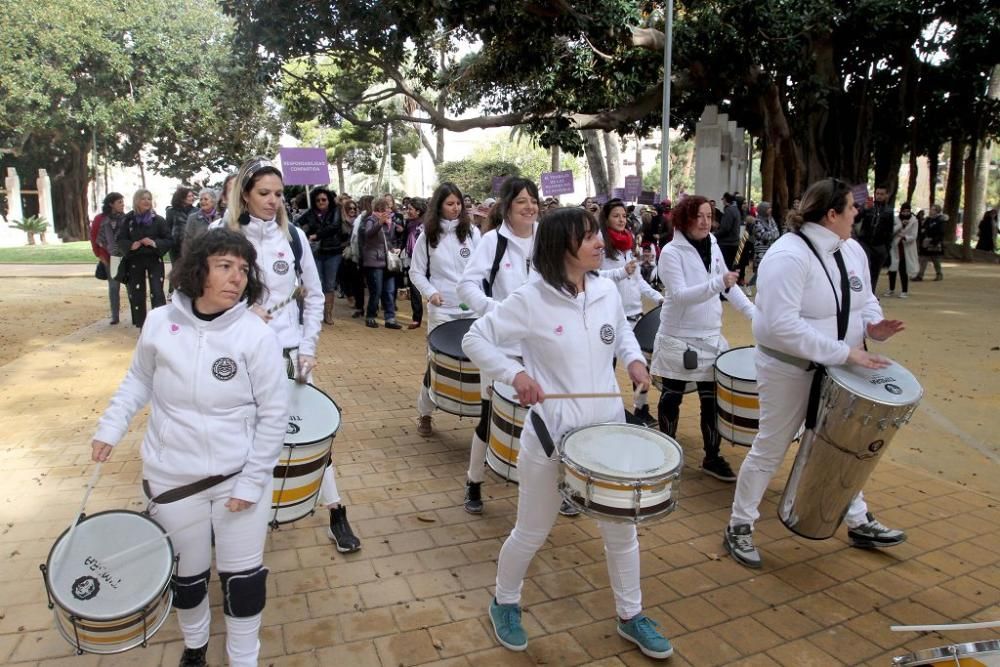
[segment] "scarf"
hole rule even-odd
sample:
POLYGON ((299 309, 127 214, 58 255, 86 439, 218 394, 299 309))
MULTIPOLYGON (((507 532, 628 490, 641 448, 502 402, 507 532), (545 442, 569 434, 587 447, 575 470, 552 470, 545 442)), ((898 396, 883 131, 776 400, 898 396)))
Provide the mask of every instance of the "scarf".
POLYGON ((137 214, 133 217, 137 225, 147 225, 151 224, 155 215, 155 211, 151 209, 143 214, 137 214))
POLYGON ((683 233, 686 239, 697 251, 707 271, 711 271, 710 267, 711 261, 711 236, 709 235, 699 241, 693 240, 687 233, 683 233))
POLYGON ((621 252, 626 252, 634 248, 634 238, 631 232, 627 230, 617 231, 608 227, 607 231, 609 239, 614 248, 621 252))

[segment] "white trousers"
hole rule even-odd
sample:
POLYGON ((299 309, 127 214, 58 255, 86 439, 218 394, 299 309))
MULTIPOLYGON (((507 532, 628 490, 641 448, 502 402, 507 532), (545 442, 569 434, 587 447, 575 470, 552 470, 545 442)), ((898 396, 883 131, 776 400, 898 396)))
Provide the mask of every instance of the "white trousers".
MULTIPOLYGON (((178 575, 182 577, 194 576, 210 570, 212 558, 212 534, 215 534, 215 559, 217 572, 244 572, 261 566, 271 509, 272 483, 268 484, 261 495, 262 501, 241 512, 231 512, 225 507, 236 481, 236 477, 177 502, 152 507, 151 516, 169 533, 200 518, 204 519, 171 535, 171 541, 178 559, 178 575)), ((259 636, 261 613, 250 617, 225 617, 227 654, 232 667, 256 666, 260 647, 259 636)), ((187 648, 199 648, 208 643, 210 622, 209 600, 207 595, 199 605, 191 609, 177 609, 178 620, 187 648)), ((154 496, 170 489, 150 479, 150 488, 154 496)))
MULTIPOLYGON (((515 527, 504 543, 499 555, 496 585, 496 599, 499 604, 520 604, 524 577, 534 555, 546 540, 557 517, 562 498, 558 490, 559 461, 546 458, 537 442, 526 447, 523 437, 518 459, 519 488, 517 517, 515 527)), ((609 577, 618 615, 622 619, 630 619, 642 611, 639 548, 636 529, 633 524, 598 521, 604 542, 609 577)))
MULTIPOLYGON (((731 526, 746 524, 753 526, 759 516, 759 505, 772 477, 783 461, 790 445, 805 418, 808 405, 808 399, 814 371, 806 371, 755 351, 760 410, 758 432, 754 439, 751 449, 740 467, 730 521, 731 526)), ((868 509, 861 492, 852 501, 845 519, 848 526, 853 527, 866 523, 868 509)))

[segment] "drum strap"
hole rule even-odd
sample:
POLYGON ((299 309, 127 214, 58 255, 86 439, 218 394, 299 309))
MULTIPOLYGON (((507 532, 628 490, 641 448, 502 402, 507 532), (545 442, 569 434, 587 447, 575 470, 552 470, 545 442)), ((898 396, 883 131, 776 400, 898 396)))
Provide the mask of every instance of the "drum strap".
POLYGON ((168 490, 154 497, 152 495, 148 480, 143 480, 142 485, 143 491, 152 503, 160 505, 172 503, 186 498, 208 489, 239 474, 243 469, 226 475, 214 475, 183 486, 168 490))
POLYGON ((492 290, 500 265, 502 259, 506 251, 508 244, 508 239, 504 236, 497 233, 497 245, 490 271, 488 279, 483 279, 483 290, 486 296, 493 298, 492 290))
MULTIPOLYGON (((837 291, 830 276, 825 267, 819 254, 811 242, 800 230, 796 233, 816 257, 833 290, 837 311, 837 336, 840 341, 844 340, 847 331, 851 305, 851 289, 843 257, 840 248, 833 254, 840 276, 840 296, 838 297, 837 291)), ((826 375, 826 367, 817 363, 810 389, 805 424, 806 429, 814 429, 817 421, 823 380, 826 375)))

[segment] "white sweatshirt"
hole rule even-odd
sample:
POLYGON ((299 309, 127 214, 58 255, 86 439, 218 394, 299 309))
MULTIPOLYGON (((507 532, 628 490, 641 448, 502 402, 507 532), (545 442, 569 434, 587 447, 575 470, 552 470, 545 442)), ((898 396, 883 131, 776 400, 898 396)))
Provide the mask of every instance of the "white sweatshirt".
POLYGON ((632 251, 628 250, 624 252, 619 252, 617 259, 611 259, 606 255, 602 263, 600 275, 615 282, 621 297, 625 314, 629 317, 641 315, 643 311, 642 297, 644 296, 657 304, 663 303, 664 299, 663 295, 652 287, 642 276, 638 262, 631 276, 627 273, 625 266, 631 261, 636 259, 632 251))
MULTIPOLYGON (((299 348, 299 355, 316 356, 318 338, 322 325, 324 298, 317 268, 305 233, 292 224, 288 232, 298 234, 303 249, 300 264, 302 270, 301 281, 306 290, 304 303, 303 324, 299 324, 299 309, 294 301, 273 313, 269 324, 276 334, 282 348, 299 348)), ((241 227, 257 251, 257 263, 267 289, 261 306, 266 309, 285 301, 293 292, 297 284, 294 263, 294 257, 289 240, 282 231, 275 220, 266 221, 250 216, 250 223, 241 227)), ((212 226, 221 226, 220 221, 212 226)))
MULTIPOLYGON (((529 269, 530 255, 526 255, 509 230, 507 223, 483 235, 462 275, 457 287, 458 297, 479 316, 485 315, 510 294, 529 281, 529 275, 537 277, 537 273, 529 269), (498 234, 508 238, 506 251, 501 259, 492 289, 493 298, 486 296, 483 290, 483 281, 488 280, 492 267, 498 241, 498 234)), ((532 227, 532 239, 534 238, 538 222, 532 227)))
MULTIPOLYGON (((682 233, 678 232, 662 251, 658 263, 658 274, 664 286, 665 296, 658 335, 667 335, 677 337, 704 338, 720 335, 722 324, 722 304, 718 295, 725 290, 724 277, 728 270, 714 235, 709 235, 711 246, 710 270, 706 271, 705 265, 697 250, 682 233)), ((725 294, 727 300, 748 319, 753 319, 756 307, 737 286, 725 294)))
POLYGON ((757 304, 758 314, 753 321, 753 333, 757 343, 793 356, 825 365, 840 365, 846 363, 850 349, 862 345, 867 324, 880 322, 884 318, 879 304, 872 292, 867 257, 862 247, 854 239, 843 241, 833 232, 819 224, 806 223, 801 230, 810 240, 823 260, 823 267, 803 241, 794 233, 785 234, 770 247, 759 268, 757 304), (841 248, 851 288, 851 311, 845 341, 837 341, 836 303, 834 293, 840 298, 840 274, 832 253, 841 248))
POLYGON ((453 319, 471 316, 471 311, 461 309, 456 287, 481 238, 481 234, 477 227, 471 227, 471 233, 464 242, 460 242, 456 233, 457 221, 441 220, 439 238, 437 247, 431 247, 424 231, 417 238, 414 245, 409 272, 410 280, 424 298, 429 299, 435 294, 440 294, 443 300, 443 306, 438 306, 428 303, 428 331, 432 330, 436 325, 453 319), (428 262, 430 267, 430 278, 427 277, 428 262))
MULTIPOLYGON (((617 356, 626 367, 634 361, 646 363, 622 308, 620 295, 611 280, 588 274, 585 290, 575 298, 541 280, 533 281, 517 290, 473 325, 463 340, 463 350, 485 374, 511 386, 516 375, 523 371, 536 380, 545 393, 620 392, 611 362, 617 356), (520 346, 523 363, 503 352, 500 346, 502 342, 520 346)), ((530 408, 541 414, 555 443, 572 428, 603 422, 623 422, 624 406, 620 399, 551 400, 530 408)), ((537 447, 537 438, 530 420, 525 419, 522 447, 537 447)))
POLYGON ((152 409, 141 447, 144 477, 172 489, 210 476, 243 471, 236 477, 232 496, 253 503, 271 501, 261 497, 279 457, 287 428, 288 383, 276 335, 260 318, 239 304, 214 320, 204 322, 193 315, 190 298, 176 291, 170 305, 150 311, 143 327, 128 372, 99 421, 95 439, 115 446, 126 434, 131 419, 152 399, 152 409))

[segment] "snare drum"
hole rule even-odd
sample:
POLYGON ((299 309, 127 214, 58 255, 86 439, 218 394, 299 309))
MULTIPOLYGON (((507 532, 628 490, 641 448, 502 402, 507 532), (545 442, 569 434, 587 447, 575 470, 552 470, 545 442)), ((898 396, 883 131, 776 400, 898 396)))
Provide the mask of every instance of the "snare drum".
POLYGON ((1000 641, 992 641, 956 644, 947 646, 922 650, 905 656, 898 656, 893 658, 892 664, 899 667, 937 666, 944 667, 1000 667, 1000 641))
POLYGON ((801 442, 785 489, 778 506, 780 520, 796 534, 813 539, 826 539, 836 532, 851 503, 900 428, 909 422, 923 395, 922 387, 913 375, 900 364, 893 362, 887 368, 869 369, 853 365, 829 367, 822 384, 815 429, 807 431, 801 442))
POLYGON ((717 357, 715 364, 715 371, 717 402, 717 429, 721 436, 734 444, 751 446, 759 427, 759 415, 760 411, 754 347, 739 347, 730 349, 717 357))
POLYGON ((462 349, 462 339, 476 320, 468 318, 447 322, 435 328, 428 336, 430 385, 429 390, 430 398, 438 408, 445 412, 459 416, 479 417, 481 413, 480 378, 479 368, 472 364, 462 349))
POLYGON ((278 462, 274 469, 273 511, 272 526, 295 521, 312 513, 317 501, 325 469, 330 460, 333 440, 340 426, 341 418, 338 406, 327 394, 310 384, 301 384, 289 379, 289 414, 284 446, 278 462))
POLYGON ((529 409, 519 404, 516 392, 510 385, 494 382, 492 395, 487 458, 487 463, 492 470, 504 479, 517 483, 518 479, 516 467, 520 444, 520 435, 529 409))
MULTIPOLYGON (((643 315, 634 325, 633 332, 645 358, 647 367, 651 366, 655 340, 660 324, 662 306, 658 305, 643 315)), ((651 376, 652 385, 661 392, 663 388, 662 378, 657 376, 651 376)), ((697 391, 697 385, 693 381, 685 384, 684 393, 691 393, 697 391)))
POLYGON ((564 436, 559 447, 561 466, 559 487, 563 496, 583 512, 602 520, 637 523, 662 517, 676 509, 676 493, 683 462, 683 451, 675 440, 655 430, 628 424, 598 424, 573 430, 564 436))
POLYGON ((159 525, 144 515, 124 510, 110 510, 82 518, 70 535, 69 528, 57 539, 42 570, 50 607, 54 610, 57 629, 78 653, 113 654, 146 644, 168 618, 173 596, 170 582, 175 570, 176 561, 170 540, 159 525), (118 560, 101 562, 110 556, 151 540, 147 546, 118 560))

